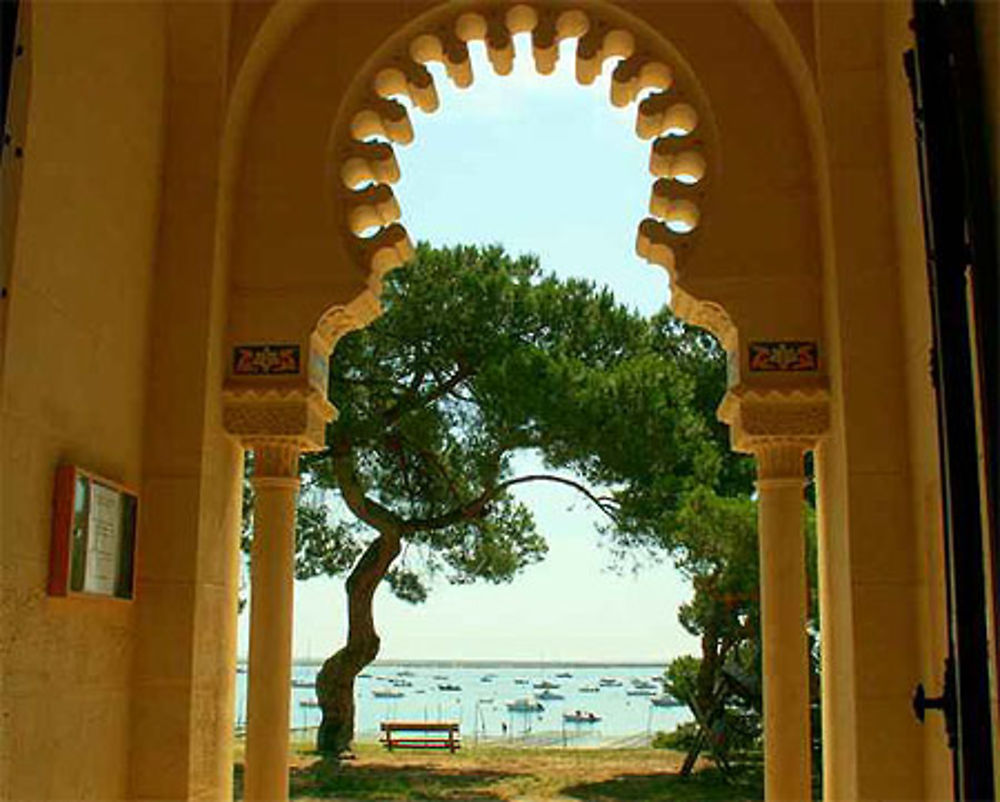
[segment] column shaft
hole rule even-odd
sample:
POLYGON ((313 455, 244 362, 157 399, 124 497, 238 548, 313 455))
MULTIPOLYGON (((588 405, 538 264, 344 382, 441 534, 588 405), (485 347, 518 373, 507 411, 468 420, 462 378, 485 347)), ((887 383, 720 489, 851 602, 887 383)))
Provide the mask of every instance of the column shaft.
POLYGON ((282 454, 267 453, 271 449, 288 447, 267 446, 256 450, 254 521, 254 534, 251 552, 251 603, 244 797, 249 802, 288 800, 289 709, 292 653, 294 539, 298 478, 291 471, 296 472, 298 449, 291 449, 282 454), (276 463, 283 463, 284 468, 275 471, 276 463))
POLYGON ((765 796, 768 802, 803 801, 811 798, 809 675, 807 625, 807 584, 804 540, 802 450, 800 446, 768 446, 758 452, 758 527, 760 547, 761 613, 762 622, 765 768, 765 796))

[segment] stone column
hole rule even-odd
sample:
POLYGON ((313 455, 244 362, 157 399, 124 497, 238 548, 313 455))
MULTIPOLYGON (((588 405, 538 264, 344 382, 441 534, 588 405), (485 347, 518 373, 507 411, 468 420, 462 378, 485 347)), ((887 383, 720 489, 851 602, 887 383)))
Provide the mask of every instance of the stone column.
POLYGON ((253 537, 251 556, 251 601, 244 798, 250 802, 270 802, 288 799, 289 710, 292 648, 293 595, 296 499, 299 485, 298 471, 299 443, 275 440, 253 443, 254 471, 252 481, 255 491, 253 537))
POLYGON ((808 605, 803 512, 803 455, 807 445, 789 440, 760 445, 754 449, 758 471, 758 533, 759 537, 763 663, 763 694, 765 765, 765 798, 770 802, 811 799, 811 785, 809 669, 807 627, 808 605))
POLYGON ((829 434, 829 396, 821 377, 803 378, 776 386, 751 386, 745 383, 730 388, 719 410, 720 419, 729 424, 733 449, 756 455, 758 473, 758 530, 760 557, 765 759, 765 798, 770 802, 811 799, 809 665, 807 627, 808 603, 803 509, 804 489, 803 456, 829 434))

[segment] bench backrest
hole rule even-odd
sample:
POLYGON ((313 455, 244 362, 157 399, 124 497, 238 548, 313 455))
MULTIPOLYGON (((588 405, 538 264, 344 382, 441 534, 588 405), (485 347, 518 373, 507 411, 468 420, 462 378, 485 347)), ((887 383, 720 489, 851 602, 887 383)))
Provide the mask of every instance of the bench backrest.
POLYGON ((459 729, 459 723, 455 722, 416 722, 395 721, 391 722, 381 722, 380 729, 385 732, 400 731, 426 731, 457 732, 459 729))

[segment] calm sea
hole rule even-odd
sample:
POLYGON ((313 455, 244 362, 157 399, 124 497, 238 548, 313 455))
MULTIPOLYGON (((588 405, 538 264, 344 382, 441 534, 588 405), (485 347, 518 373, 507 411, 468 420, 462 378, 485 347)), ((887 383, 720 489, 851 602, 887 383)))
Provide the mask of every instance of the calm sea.
MULTIPOLYGON (((651 704, 649 696, 635 695, 637 681, 653 684, 659 695, 661 667, 650 665, 548 665, 527 667, 515 665, 398 664, 380 663, 369 667, 356 682, 357 733, 360 738, 375 737, 383 720, 458 720, 464 738, 521 738, 548 735, 551 740, 561 739, 583 745, 659 731, 669 731, 692 717, 686 707, 658 707, 651 704), (559 686, 550 690, 564 699, 539 700, 545 709, 536 713, 509 711, 507 702, 543 694, 543 688, 534 687, 543 681, 559 686), (397 698, 378 698, 374 691, 389 688, 403 694, 397 698), (564 715, 579 712, 588 718, 587 722, 564 721, 564 715), (619 685, 601 685, 601 679, 618 681, 619 685), (458 690, 443 690, 441 686, 457 686, 458 690), (585 687, 601 689, 595 692, 582 691, 585 687), (599 720, 589 721, 590 712, 599 720)), ((316 727, 320 720, 319 710, 306 704, 316 698, 313 687, 291 687, 290 692, 293 728, 316 727)), ((236 725, 245 722, 246 674, 237 674, 236 725)), ((292 677, 305 684, 313 681, 320 666, 311 664, 295 664, 292 677)))

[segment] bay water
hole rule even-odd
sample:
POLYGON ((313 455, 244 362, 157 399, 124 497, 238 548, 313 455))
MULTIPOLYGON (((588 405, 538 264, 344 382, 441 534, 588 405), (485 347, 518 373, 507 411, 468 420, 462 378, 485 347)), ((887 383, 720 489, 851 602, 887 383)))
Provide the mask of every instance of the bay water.
MULTIPOLYGON (((646 693, 660 694, 662 666, 639 664, 615 665, 583 664, 526 664, 380 662, 368 667, 356 681, 357 735, 362 740, 376 739, 381 721, 458 721, 464 740, 514 740, 544 744, 593 745, 623 743, 632 737, 672 731, 678 724, 692 720, 687 706, 659 707, 652 704, 650 695, 638 695, 638 684, 646 683, 646 693), (533 712, 510 710, 507 703, 524 699, 538 701, 543 709, 533 712), (543 683, 554 685, 549 691, 562 699, 538 699, 545 690, 543 683), (391 698, 377 696, 388 690, 402 695, 391 698)), ((290 689, 291 725, 296 730, 319 726, 320 710, 309 704, 316 699, 313 684, 320 665, 313 663, 296 663, 293 668, 293 685, 290 689)), ((246 673, 237 674, 235 719, 238 728, 245 722, 246 673)))

